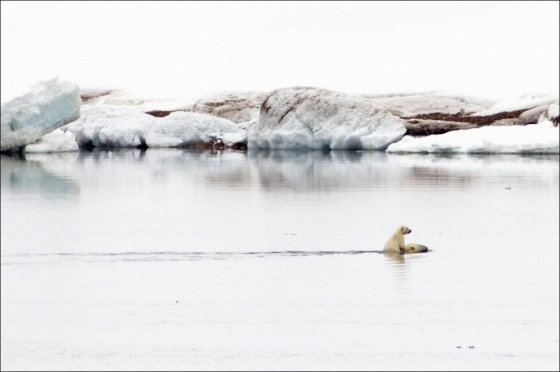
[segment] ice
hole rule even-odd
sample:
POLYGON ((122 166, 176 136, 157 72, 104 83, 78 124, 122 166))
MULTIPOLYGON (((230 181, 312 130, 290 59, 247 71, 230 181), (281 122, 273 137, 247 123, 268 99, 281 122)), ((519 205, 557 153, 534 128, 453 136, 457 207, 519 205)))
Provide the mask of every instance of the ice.
POLYGON ((334 150, 353 149, 364 149, 373 150, 386 148, 389 144, 398 140, 405 134, 406 130, 403 120, 391 114, 382 111, 377 108, 366 98, 313 88, 290 88, 273 91, 262 104, 258 124, 250 131, 248 146, 252 149, 330 149, 334 150))
POLYGON ((90 106, 116 106, 143 112, 173 112, 177 111, 192 112, 209 115, 233 121, 242 129, 247 129, 253 126, 257 122, 260 105, 269 93, 257 92, 230 92, 216 93, 196 100, 187 98, 163 99, 152 99, 139 97, 125 91, 106 89, 84 89, 79 92, 84 100, 84 104, 90 106))
POLYGON ((369 99, 378 109, 388 111, 400 117, 410 117, 418 115, 433 113, 454 114, 461 113, 471 113, 489 108, 494 103, 491 101, 441 93, 418 93, 414 94, 402 94, 386 95, 364 96, 369 99))
POLYGON ((245 140, 245 132, 239 129, 236 124, 229 120, 207 115, 189 112, 174 112, 169 115, 155 120, 155 124, 146 132, 145 137, 146 144, 150 147, 186 147, 203 143, 209 143, 218 139, 222 140, 227 145, 232 145, 245 140))
POLYGON ((245 140, 245 132, 239 129, 236 124, 228 120, 207 115, 188 112, 175 112, 163 118, 158 118, 140 111, 124 107, 98 105, 100 106, 84 106, 81 118, 65 128, 74 134, 80 147, 102 147, 106 148, 121 147, 185 147, 217 141, 222 141, 227 145, 245 140))
POLYGON ((407 136, 400 141, 389 146, 386 151, 391 152, 414 153, 550 153, 555 154, 559 153, 559 130, 549 120, 536 124, 521 126, 490 126, 472 129, 453 131, 438 135, 414 138, 407 136))
POLYGON ((25 146, 24 151, 27 153, 37 153, 60 152, 78 151, 79 149, 76 139, 73 133, 69 131, 64 131, 60 128, 46 134, 37 142, 25 146))
POLYGON ((127 91, 111 89, 98 89, 82 89, 80 93, 84 101, 84 105, 93 106, 117 106, 143 112, 156 111, 167 111, 190 110, 194 100, 190 98, 172 98, 166 99, 142 97, 127 91))
MULTIPOLYGON (((164 117, 174 112, 193 112, 230 120, 236 124, 238 129, 247 132, 233 135, 229 142, 248 142, 251 149, 364 149, 371 150, 384 149, 390 144, 402 138, 400 124, 404 125, 407 133, 413 135, 441 134, 449 131, 476 128, 482 125, 524 125, 550 119, 546 113, 551 102, 558 100, 547 96, 527 96, 503 99, 499 101, 481 99, 442 92, 433 92, 373 95, 351 95, 310 87, 297 87, 275 90, 270 93, 256 92, 224 92, 189 101, 185 99, 162 100, 142 98, 123 91, 104 89, 90 89, 81 91, 86 106, 122 108, 151 114, 158 117, 164 117), (482 123, 479 116, 499 115, 482 123), (512 111, 523 111, 519 115, 508 114, 512 111), (470 114, 478 117, 469 121, 470 114)), ((184 126, 186 137, 182 139, 177 134, 161 136, 161 131, 151 132, 152 146, 188 146, 190 128, 184 126)), ((139 140, 128 146, 138 146, 139 140)), ((205 131, 198 125, 196 130, 205 131)), ((227 138, 231 134, 223 133, 227 138)))
POLYGON ((548 117, 552 119, 557 119, 560 115, 560 113, 559 104, 553 104, 549 106, 548 113, 548 117))
POLYGON ((268 95, 268 93, 256 92, 228 92, 211 95, 198 100, 192 107, 192 111, 211 115, 227 119, 239 124, 239 128, 248 129, 254 126, 258 120, 258 117, 261 104, 268 95))
POLYGON ((52 79, 35 85, 27 94, 16 98, 2 105, 1 110, 1 137, 0 151, 14 150, 38 140, 44 135, 63 125, 75 120, 79 117, 81 101, 77 85, 52 79))
POLYGON ((526 109, 529 109, 544 105, 548 105, 558 101, 558 97, 546 96, 528 96, 506 98, 496 102, 490 107, 484 110, 480 110, 472 115, 480 116, 493 115, 502 112, 508 112, 526 109))
POLYGON ((559 104, 557 103, 555 104, 551 104, 547 109, 541 116, 539 119, 539 122, 551 121, 556 125, 558 125, 559 119, 559 104))
MULTIPOLYGON (((81 117, 65 127, 64 132, 58 132, 28 147, 27 152, 74 151, 75 147, 73 134, 78 147, 187 147, 220 142, 230 146, 239 143, 247 143, 250 149, 382 150, 401 139, 410 127, 412 118, 418 115, 433 113, 467 115, 471 114, 482 115, 527 109, 520 117, 522 123, 537 122, 558 124, 558 100, 547 96, 529 96, 495 102, 465 97, 433 93, 378 95, 351 95, 317 88, 299 87, 274 90, 268 94, 256 92, 235 92, 215 94, 190 103, 185 100, 159 100, 138 98, 121 91, 102 89, 78 91, 74 85, 51 80, 38 85, 27 95, 16 99, 2 106, 2 150, 14 149, 37 141, 45 134, 77 118, 81 93, 84 100, 81 110, 81 117)), ((545 127, 523 129, 508 127, 457 131, 445 137, 430 136, 412 140, 408 138, 391 147, 388 151, 423 152, 556 152, 558 147, 556 137, 541 133, 545 127)), ((419 123, 441 127, 442 121, 434 118, 431 123, 419 123)))
POLYGON ((152 116, 139 111, 127 108, 110 106, 84 106, 80 118, 66 127, 66 129, 74 134, 80 147, 137 147, 144 144, 143 136, 149 128, 155 125, 156 118, 152 116))

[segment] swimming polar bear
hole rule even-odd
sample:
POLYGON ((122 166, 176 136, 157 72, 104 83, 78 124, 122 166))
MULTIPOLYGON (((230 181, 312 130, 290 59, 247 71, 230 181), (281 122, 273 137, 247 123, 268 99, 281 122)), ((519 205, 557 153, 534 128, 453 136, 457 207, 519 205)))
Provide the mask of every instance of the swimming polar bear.
POLYGON ((393 234, 385 244, 384 249, 385 252, 405 254, 406 253, 416 253, 425 252, 429 250, 426 246, 414 243, 405 245, 404 239, 404 235, 411 233, 411 229, 405 226, 400 226, 393 234))

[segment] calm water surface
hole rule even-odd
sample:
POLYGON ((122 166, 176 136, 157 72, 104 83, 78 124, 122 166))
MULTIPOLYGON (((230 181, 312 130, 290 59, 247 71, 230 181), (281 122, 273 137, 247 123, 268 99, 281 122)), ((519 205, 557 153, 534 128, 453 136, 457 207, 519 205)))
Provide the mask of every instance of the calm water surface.
POLYGON ((1 157, 1 369, 555 369, 559 369, 559 156, 443 156, 345 152, 317 153, 201 153, 174 150, 122 151, 27 156, 26 160, 1 157), (396 257, 375 252, 401 223, 413 229, 406 241, 429 245, 431 253, 396 257))

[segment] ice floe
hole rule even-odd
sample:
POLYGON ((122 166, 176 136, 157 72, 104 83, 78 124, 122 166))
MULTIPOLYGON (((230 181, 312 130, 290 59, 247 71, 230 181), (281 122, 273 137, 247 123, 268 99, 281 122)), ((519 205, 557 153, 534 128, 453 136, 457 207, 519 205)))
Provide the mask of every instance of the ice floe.
POLYGON ((491 107, 477 112, 473 114, 478 116, 493 115, 502 112, 508 112, 521 110, 534 108, 539 106, 548 105, 558 101, 558 97, 546 96, 538 96, 528 95, 530 96, 513 97, 500 100, 494 103, 491 107))
POLYGON ((34 143, 26 145, 24 149, 25 153, 38 153, 61 152, 79 151, 79 148, 76 139, 73 133, 69 131, 65 131, 60 128, 46 134, 38 141, 34 143))
POLYGON ((73 133, 80 147, 137 147, 144 144, 144 135, 148 129, 154 125, 156 118, 145 113, 127 108, 111 106, 84 106, 79 119, 64 128, 73 133))
POLYGON ((411 153, 551 153, 555 154, 559 153, 559 128, 549 121, 544 121, 538 124, 532 124, 524 126, 488 126, 479 128, 453 131, 442 134, 415 138, 407 135, 400 141, 389 146, 386 151, 390 152, 411 153))
POLYGON ((494 103, 492 101, 452 95, 448 95, 441 93, 417 93, 413 94, 375 95, 366 95, 364 97, 370 100, 378 109, 387 111, 400 117, 410 117, 432 113, 451 114, 465 113, 466 114, 484 110, 490 107, 494 103))
POLYGON ((543 113, 539 119, 539 122, 551 121, 556 125, 560 124, 559 123, 559 118, 560 114, 559 105, 558 103, 554 104, 549 105, 548 109, 543 113))
POLYGON ((212 115, 230 120, 238 124, 241 129, 248 129, 254 126, 258 120, 259 111, 262 103, 268 94, 259 92, 231 92, 225 93, 217 94, 200 99, 191 107, 191 111, 212 115))
POLYGON ((217 141, 229 145, 239 142, 245 141, 245 132, 239 129, 236 124, 228 120, 211 116, 189 112, 174 112, 164 117, 160 118, 132 109, 123 107, 98 105, 100 106, 83 106, 81 118, 65 127, 65 129, 73 133, 79 146, 84 147, 116 148, 123 147, 186 147, 216 142, 217 141))
POLYGON ((115 106, 143 112, 162 111, 166 112, 177 111, 190 111, 194 100, 189 98, 160 99, 141 97, 132 93, 120 90, 108 89, 83 89, 79 91, 84 105, 91 106, 115 106))
POLYGON ((273 91, 262 104, 258 124, 250 131, 248 145, 250 149, 329 149, 334 150, 355 149, 366 149, 370 150, 385 149, 389 144, 398 140, 405 134, 406 130, 403 120, 389 113, 379 110, 367 99, 362 97, 313 88, 287 88, 273 91))
POLYGON ((245 141, 245 132, 239 129, 236 124, 231 121, 217 117, 189 112, 174 112, 167 116, 162 118, 155 118, 154 123, 145 134, 145 141, 148 147, 186 147, 212 143, 216 141, 221 141, 227 146, 231 146, 237 143, 245 141))
POLYGON ((54 79, 35 86, 30 93, 2 105, 2 150, 18 149, 26 145, 25 152, 57 152, 96 147, 105 148, 134 147, 233 148, 309 150, 385 150, 389 152, 527 153, 558 153, 558 99, 547 96, 529 96, 493 101, 440 93, 426 93, 371 95, 353 95, 310 87, 297 87, 274 90, 270 93, 254 92, 234 92, 214 94, 197 100, 183 98, 162 100, 141 98, 122 91, 106 89, 87 89, 79 91, 75 85, 54 79), (539 122, 538 126, 525 124, 539 122))
POLYGON ((79 117, 81 100, 78 87, 72 83, 59 81, 55 78, 35 85, 28 93, 3 104, 1 108, 1 137, 0 151, 14 150, 38 140, 45 134, 74 120, 79 117))

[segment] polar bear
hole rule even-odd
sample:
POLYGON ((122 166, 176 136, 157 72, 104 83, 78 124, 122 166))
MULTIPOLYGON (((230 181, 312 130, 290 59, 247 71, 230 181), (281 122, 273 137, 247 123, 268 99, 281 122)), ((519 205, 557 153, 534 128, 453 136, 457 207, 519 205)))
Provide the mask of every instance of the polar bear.
POLYGON ((405 253, 417 253, 426 252, 428 251, 428 247, 420 244, 414 243, 410 243, 412 244, 406 244, 405 247, 405 253))
POLYGON ((429 250, 426 246, 414 243, 405 245, 404 239, 404 235, 411 233, 411 229, 405 226, 400 226, 393 234, 385 244, 384 249, 385 252, 405 254, 403 253, 414 253, 425 252, 429 250))

